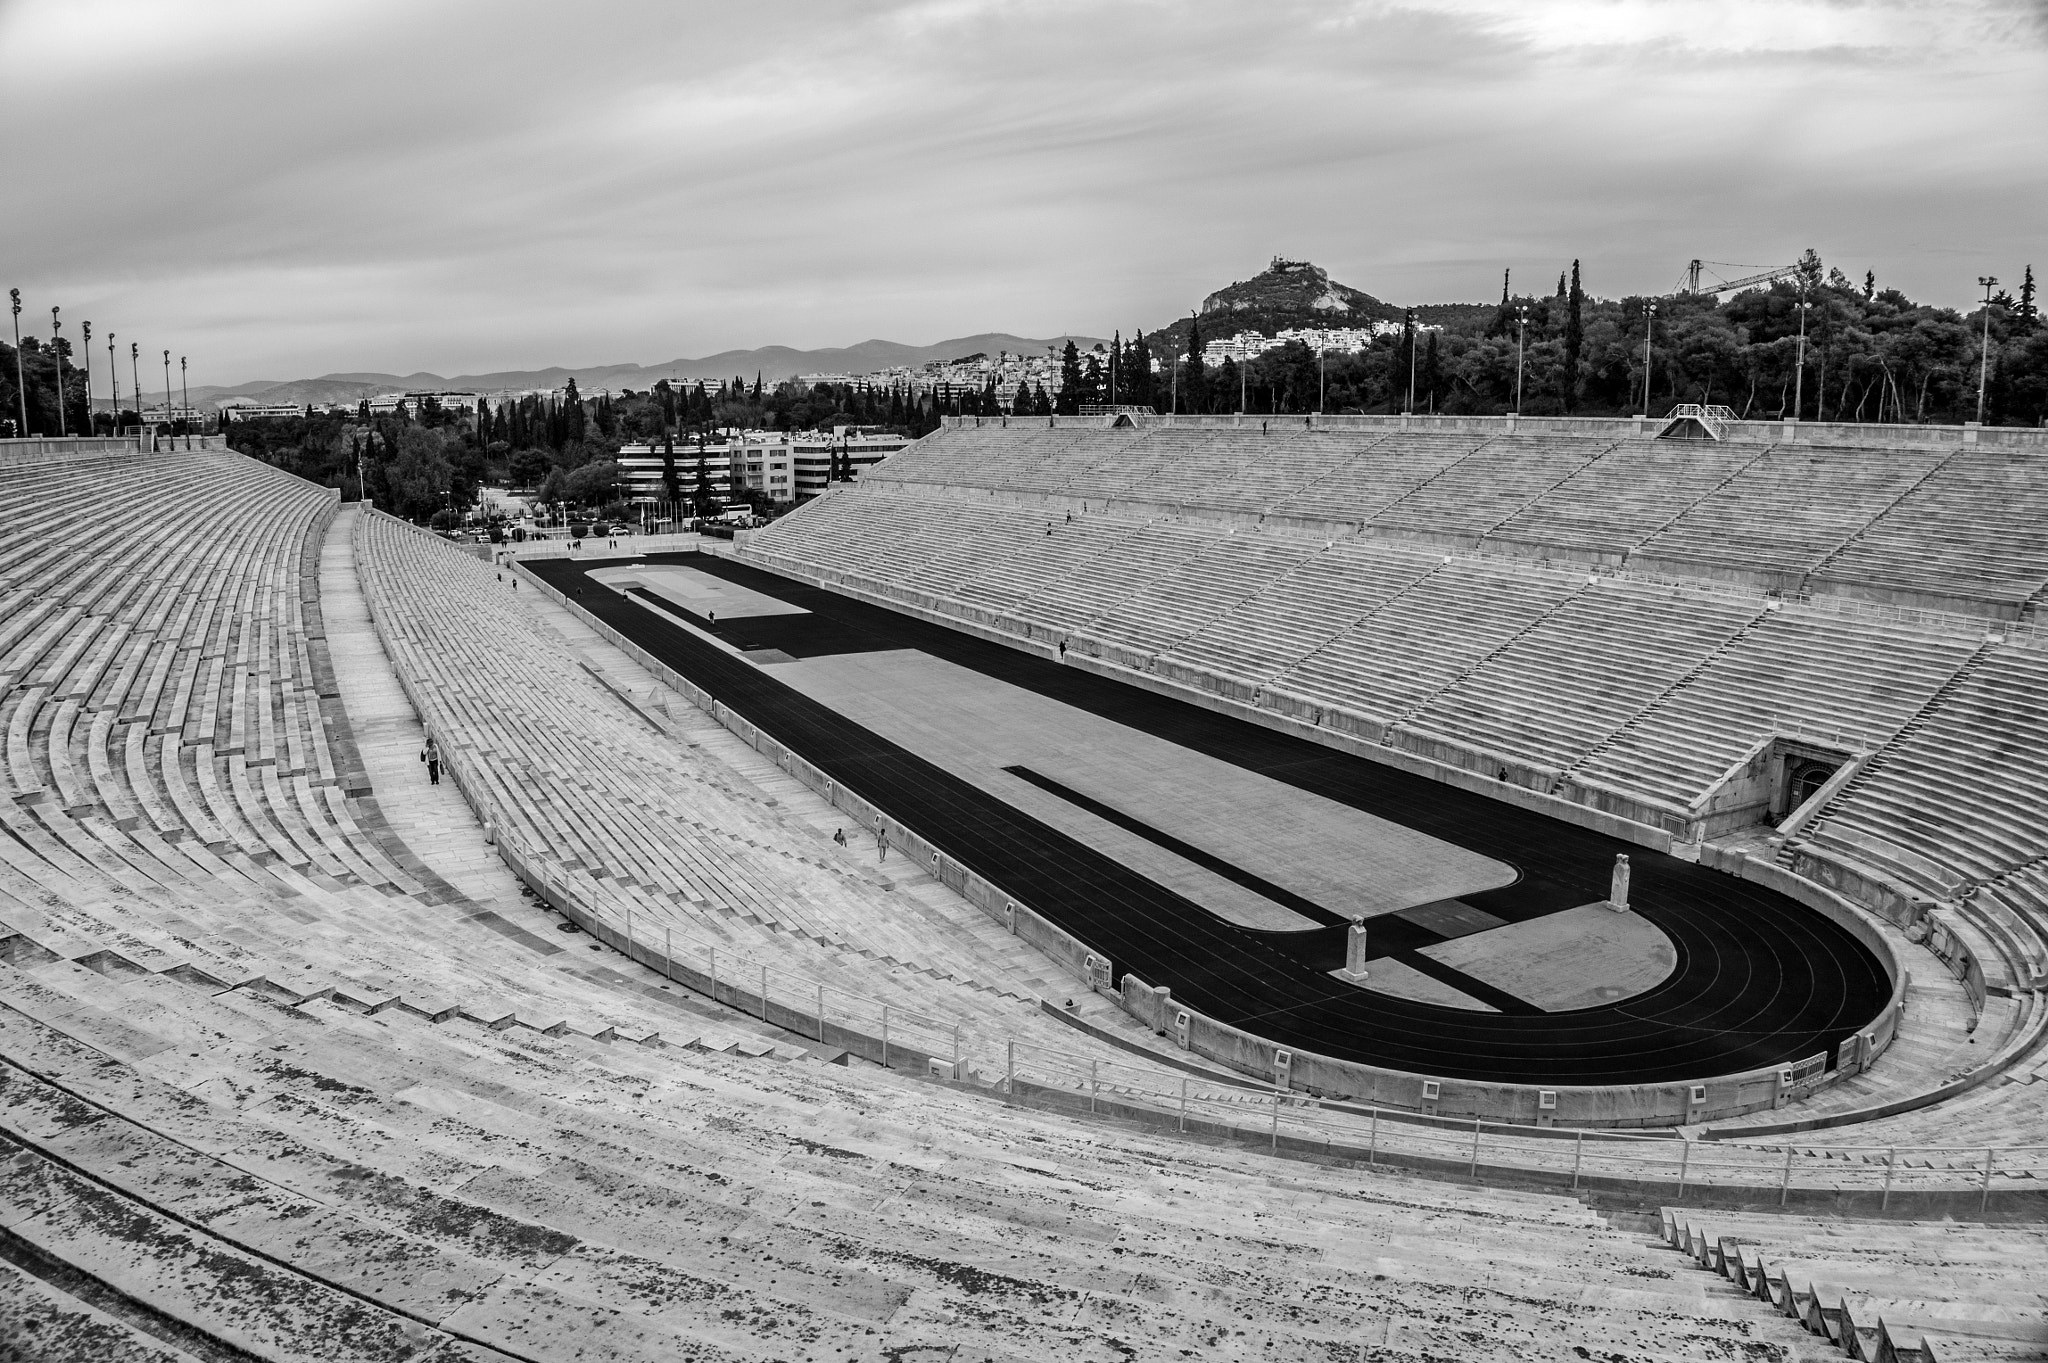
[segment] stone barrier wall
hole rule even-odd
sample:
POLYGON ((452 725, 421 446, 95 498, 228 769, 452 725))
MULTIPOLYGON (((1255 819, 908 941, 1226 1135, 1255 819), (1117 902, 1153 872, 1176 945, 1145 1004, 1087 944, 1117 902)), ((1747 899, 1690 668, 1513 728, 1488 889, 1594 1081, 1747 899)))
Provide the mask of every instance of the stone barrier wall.
MULTIPOLYGON (((1657 435, 1668 417, 1351 414, 1165 414, 1130 418, 1139 427, 1168 426, 1216 429, 1363 431, 1403 430, 1485 434, 1569 435, 1613 440, 1657 435)), ((1787 420, 1748 420, 1729 423, 1722 440, 1750 443, 1809 443, 1818 445, 1927 446, 1980 445, 2013 449, 2048 451, 2048 429, 2001 426, 1818 422, 1787 420)), ((1009 426, 1066 429, 1104 429, 1116 419, 1102 416, 1004 417, 942 417, 944 427, 1009 426)))

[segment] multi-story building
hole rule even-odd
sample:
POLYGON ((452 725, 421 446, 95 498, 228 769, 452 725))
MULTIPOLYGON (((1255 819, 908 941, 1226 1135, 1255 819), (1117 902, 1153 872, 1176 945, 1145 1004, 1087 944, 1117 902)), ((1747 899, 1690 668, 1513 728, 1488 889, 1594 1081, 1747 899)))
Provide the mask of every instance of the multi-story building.
MULTIPOLYGON (((677 442, 674 453, 677 487, 686 502, 697 494, 700 466, 708 496, 722 506, 732 499, 732 445, 721 440, 700 446, 694 442, 677 442)), ((640 444, 631 444, 621 447, 617 459, 620 468, 623 498, 633 503, 662 504, 671 500, 664 479, 664 456, 661 448, 640 444)))
POLYGON ((871 428, 841 426, 829 432, 813 431, 800 433, 792 439, 796 471, 795 495, 798 499, 822 495, 830 481, 834 456, 842 454, 851 465, 854 478, 909 443, 908 437, 871 428))
POLYGON ((475 412, 480 395, 473 391, 429 391, 423 390, 378 395, 369 399, 370 410, 375 415, 389 414, 402 404, 409 410, 416 412, 431 398, 441 410, 475 412))
POLYGON ((735 488, 761 492, 772 502, 787 502, 795 500, 794 437, 786 433, 746 432, 732 442, 732 475, 735 488))
MULTIPOLYGON (((908 444, 908 438, 871 428, 841 426, 831 430, 788 433, 747 430, 701 446, 678 442, 675 452, 678 485, 685 499, 694 495, 700 458, 711 497, 723 504, 742 491, 760 492, 771 502, 786 503, 823 493, 829 480, 834 456, 843 453, 857 475, 908 444)), ((663 455, 658 446, 631 444, 620 448, 618 458, 627 501, 660 503, 669 500, 662 478, 663 455)))

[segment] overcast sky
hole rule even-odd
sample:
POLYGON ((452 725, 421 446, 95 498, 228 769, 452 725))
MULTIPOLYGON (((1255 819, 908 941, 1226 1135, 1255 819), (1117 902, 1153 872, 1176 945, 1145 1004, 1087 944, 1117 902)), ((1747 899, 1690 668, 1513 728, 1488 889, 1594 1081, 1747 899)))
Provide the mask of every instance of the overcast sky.
POLYGON ((1915 296, 1964 305, 1979 275, 2048 264, 2048 0, 1416 0, 1412 3, 988 0, 560 4, 347 0, 0 0, 0 99, 5 273, 44 330, 54 301, 68 319, 191 356, 195 385, 352 371, 441 372, 665 360, 766 343, 814 347, 880 337, 920 344, 991 329, 1035 336, 1155 326, 1280 253, 1325 265, 1340 280, 1397 303, 1496 297, 1502 268, 1540 290, 1576 255, 1595 294, 1670 290, 1692 256, 1750 266, 1783 263, 1809 245, 1859 278, 1866 267, 1915 296))

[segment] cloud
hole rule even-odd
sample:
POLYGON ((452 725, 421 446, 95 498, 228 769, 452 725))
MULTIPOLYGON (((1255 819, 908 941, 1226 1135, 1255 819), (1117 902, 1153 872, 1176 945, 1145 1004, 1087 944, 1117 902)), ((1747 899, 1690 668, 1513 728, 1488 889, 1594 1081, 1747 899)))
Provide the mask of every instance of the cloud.
POLYGON ((2048 191, 2033 172, 2048 90, 2040 4, 1431 0, 1359 4, 953 0, 560 7, 518 1, 418 4, 0 0, 9 198, 34 207, 10 223, 12 282, 81 316, 191 352, 211 383, 347 369, 445 372, 667 358, 753 344, 838 345, 877 335, 919 342, 995 328, 1033 335, 1157 325, 1277 253, 1314 258, 1348 282, 1396 301, 1489 296, 1504 266, 1541 283, 1576 256, 1603 293, 1668 289, 1692 255, 1772 264, 1809 245, 1916 293, 1962 302, 1977 261, 2002 274, 2039 255, 2048 191))

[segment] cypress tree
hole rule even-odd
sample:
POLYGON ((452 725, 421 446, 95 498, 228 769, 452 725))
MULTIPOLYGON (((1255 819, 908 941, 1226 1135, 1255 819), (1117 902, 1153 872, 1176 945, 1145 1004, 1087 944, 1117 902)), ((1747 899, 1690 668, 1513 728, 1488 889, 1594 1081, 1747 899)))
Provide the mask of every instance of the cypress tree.
POLYGON ((1083 393, 1083 377, 1078 349, 1070 338, 1064 345, 1061 358, 1060 387, 1057 399, 1057 414, 1073 415, 1078 413, 1083 393))
POLYGON ((1575 259, 1572 265, 1565 338, 1564 392, 1561 396, 1563 409, 1567 412, 1575 410, 1577 397, 1579 368, 1584 339, 1583 308, 1585 297, 1581 286, 1579 261, 1575 259))
POLYGON ((1181 406, 1192 414, 1207 411, 1205 363, 1203 357, 1203 342, 1197 318, 1191 316, 1186 360, 1180 382, 1182 393, 1181 406))
POLYGON ((2029 263, 2025 268, 2021 287, 2013 310, 2015 315, 2029 330, 2038 319, 2038 307, 2036 301, 2036 286, 2031 266, 2029 263))

